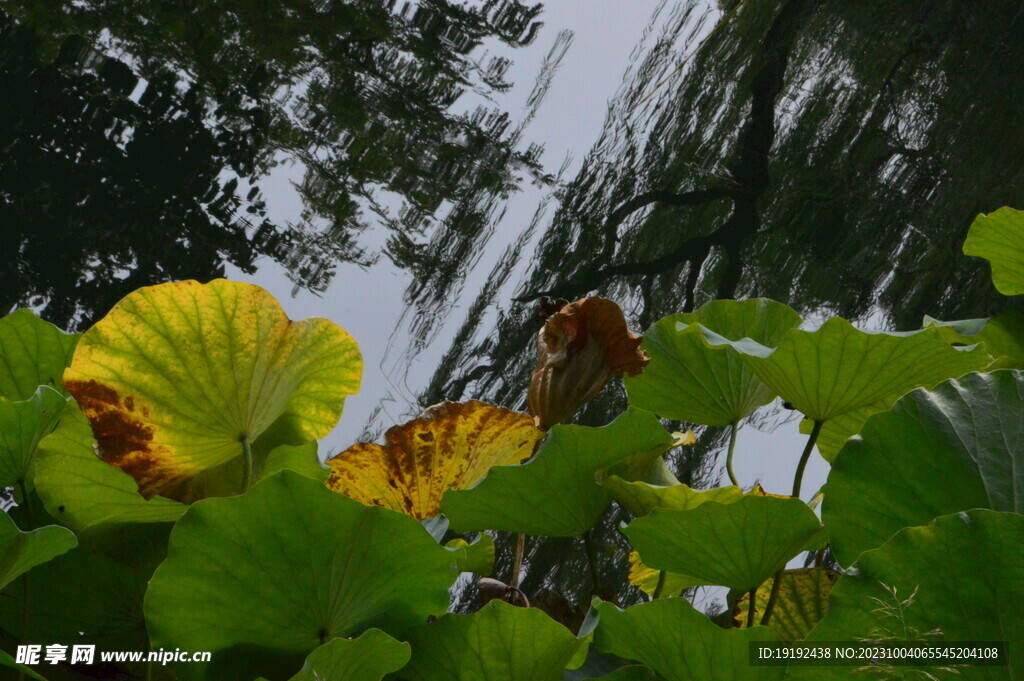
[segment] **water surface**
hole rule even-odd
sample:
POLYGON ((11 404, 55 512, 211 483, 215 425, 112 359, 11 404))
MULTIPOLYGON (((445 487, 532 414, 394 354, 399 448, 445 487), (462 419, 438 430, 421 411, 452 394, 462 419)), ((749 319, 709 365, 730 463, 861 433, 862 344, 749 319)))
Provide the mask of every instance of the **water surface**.
MULTIPOLYGON (((1021 6, 1015 2, 958 3, 773 0, 744 3, 689 0, 562 0, 547 6, 511 1, 455 5, 441 0, 397 5, 371 0, 279 4, 233 0, 192 9, 153 0, 130 3, 88 0, 66 5, 9 0, 0 7, 0 59, 8 104, 0 113, 0 239, 9 262, 0 272, 0 312, 27 304, 68 329, 87 326, 130 289, 167 280, 224 276, 259 283, 279 297, 291 317, 329 317, 357 337, 366 360, 363 391, 348 401, 341 425, 324 441, 324 454, 369 438, 440 400, 477 398, 522 409, 533 352, 538 297, 601 295, 620 301, 635 329, 716 298, 767 296, 792 305, 814 325, 835 313, 877 328, 916 329, 924 313, 941 318, 988 316, 1007 303, 992 291, 986 267, 959 252, 972 216, 1006 205, 1024 206, 1021 74, 1024 70, 1021 6)), ((789 413, 776 407, 742 430, 737 465, 742 480, 783 492, 802 443, 789 413)), ((537 543, 527 589, 553 588, 577 601, 589 586, 571 541, 537 543)), ((682 477, 709 485, 716 477, 720 433, 703 432, 700 445, 677 461, 682 477)), ((583 424, 606 424, 626 403, 617 383, 579 415, 583 424)), ((609 574, 621 574, 621 543, 611 515, 599 533, 609 574)), ((817 456, 803 488, 813 494, 828 471, 817 456)))

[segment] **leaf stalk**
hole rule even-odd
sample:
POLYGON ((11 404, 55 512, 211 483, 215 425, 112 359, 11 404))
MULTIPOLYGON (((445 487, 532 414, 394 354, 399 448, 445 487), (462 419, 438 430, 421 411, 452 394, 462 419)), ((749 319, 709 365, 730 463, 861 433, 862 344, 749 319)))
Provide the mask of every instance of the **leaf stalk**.
POLYGON ((734 421, 731 425, 730 435, 726 461, 726 467, 728 476, 732 485, 739 487, 739 483, 733 467, 733 460, 738 428, 738 421, 734 421))

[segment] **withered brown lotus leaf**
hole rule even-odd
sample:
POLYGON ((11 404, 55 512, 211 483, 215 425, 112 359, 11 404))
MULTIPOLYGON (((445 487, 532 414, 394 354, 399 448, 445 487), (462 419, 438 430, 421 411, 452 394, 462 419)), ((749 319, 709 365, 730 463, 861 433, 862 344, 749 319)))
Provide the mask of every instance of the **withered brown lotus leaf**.
POLYGON ((420 519, 438 516, 443 494, 450 488, 465 489, 476 485, 493 466, 517 464, 533 455, 535 444, 544 436, 528 415, 476 401, 458 403, 444 402, 429 408, 416 419, 389 429, 385 435, 386 445, 359 442, 326 462, 332 471, 327 484, 332 489, 367 504, 382 506, 420 519))
POLYGON ((639 374, 650 359, 639 348, 641 337, 628 331, 622 311, 614 301, 596 297, 588 297, 569 304, 548 318, 537 339, 538 360, 531 379, 528 398, 529 411, 536 419, 538 426, 545 430, 568 419, 581 407, 596 396, 612 377, 625 373, 631 376, 639 374))

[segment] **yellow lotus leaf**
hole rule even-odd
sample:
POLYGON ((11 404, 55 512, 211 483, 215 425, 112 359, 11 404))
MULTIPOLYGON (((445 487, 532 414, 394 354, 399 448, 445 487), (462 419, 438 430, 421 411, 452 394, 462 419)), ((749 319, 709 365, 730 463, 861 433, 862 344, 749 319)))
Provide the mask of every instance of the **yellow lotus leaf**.
MULTIPOLYGON (((768 625, 785 641, 801 640, 826 615, 828 595, 841 573, 825 568, 803 568, 784 571, 773 613, 768 625)), ((757 590, 754 615, 755 623, 760 621, 769 600, 775 577, 767 579, 757 590)), ((736 603, 733 613, 733 625, 741 629, 747 626, 750 596, 749 592, 736 603)))
POLYGON ((665 571, 662 578, 662 571, 646 566, 642 561, 637 551, 631 550, 628 556, 629 569, 628 578, 631 584, 653 598, 657 592, 659 598, 673 597, 678 596, 685 590, 697 586, 707 585, 707 582, 679 573, 665 571), (659 592, 658 585, 662 581, 662 587, 659 592))
POLYGON ((142 288, 128 295, 81 338, 63 382, 90 421, 101 458, 133 475, 144 496, 162 495, 184 501, 183 483, 197 474, 246 455, 251 472, 252 446, 273 426, 275 444, 297 444, 326 436, 339 421, 345 396, 357 392, 363 365, 356 342, 333 322, 321 318, 291 322, 275 298, 259 286, 220 279, 204 284, 189 280, 142 288))
POLYGON ((528 415, 475 401, 458 403, 444 402, 428 409, 416 419, 389 429, 385 435, 386 445, 367 443, 356 444, 327 461, 332 471, 327 484, 334 490, 367 504, 382 506, 420 519, 438 516, 442 497, 449 488, 466 489, 477 484, 492 467, 518 463, 532 456, 536 444, 544 435, 528 415))

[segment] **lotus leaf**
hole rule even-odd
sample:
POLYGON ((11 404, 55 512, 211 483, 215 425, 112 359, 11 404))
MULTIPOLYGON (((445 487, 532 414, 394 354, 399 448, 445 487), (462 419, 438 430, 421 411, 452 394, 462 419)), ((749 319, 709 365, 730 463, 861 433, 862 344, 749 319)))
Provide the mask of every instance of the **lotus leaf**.
POLYGON ((410 660, 410 647, 408 643, 398 641, 378 629, 369 629, 356 639, 336 638, 314 650, 307 658, 303 668, 289 681, 380 681, 384 675, 399 670, 410 660))
POLYGON ((560 537, 581 535, 596 523, 612 501, 610 493, 595 482, 596 472, 614 465, 643 453, 652 461, 658 458, 676 442, 652 413, 631 408, 609 425, 599 428, 576 426, 555 426, 544 441, 536 457, 526 464, 493 468, 482 482, 470 490, 448 492, 442 503, 442 511, 450 520, 452 529, 457 532, 477 531, 487 529, 560 537))
POLYGON ((1003 207, 991 213, 979 215, 972 224, 963 246, 963 252, 967 255, 980 257, 989 260, 992 268, 992 279, 996 289, 1005 295, 1017 295, 1024 294, 1024 212, 1008 207, 1003 207))
POLYGON ((495 555, 495 546, 492 538, 486 532, 481 532, 471 543, 459 538, 453 539, 444 545, 451 549, 465 549, 464 558, 458 559, 458 568, 460 572, 471 572, 487 578, 493 570, 495 555))
POLYGON ((32 679, 36 681, 47 681, 44 677, 38 674, 30 668, 24 665, 17 663, 14 657, 4 651, 0 651, 0 665, 13 669, 26 678, 32 679))
MULTIPOLYGON (((164 555, 169 525, 128 526, 131 530, 104 547, 85 543, 33 569, 27 576, 30 593, 28 618, 24 612, 25 581, 12 582, 0 598, 0 625, 6 631, 21 634, 23 640, 44 643, 54 642, 96 645, 99 650, 147 650, 149 642, 142 611, 143 597, 153 571, 164 555), (27 634, 22 632, 25 621, 29 624, 27 634)), ((108 670, 111 675, 128 669, 108 670)))
POLYGON ((743 493, 738 487, 730 486, 701 491, 693 489, 682 483, 670 486, 654 485, 644 482, 629 482, 615 475, 602 479, 601 483, 619 504, 634 516, 642 516, 648 514, 655 508, 661 508, 669 510, 689 510, 709 501, 721 503, 730 503, 743 498, 743 493))
POLYGON ((338 422, 345 396, 358 391, 362 363, 355 341, 332 322, 322 319, 291 322, 273 297, 259 286, 217 279, 209 284, 186 281, 141 288, 119 301, 109 314, 83 334, 63 382, 92 423, 102 458, 133 475, 146 498, 158 494, 187 502, 197 496, 185 483, 195 475, 239 458, 274 425, 275 437, 287 430, 289 445, 324 437, 338 422))
MULTIPOLYGON (((827 421, 821 429, 817 442, 817 446, 822 455, 828 462, 833 463, 839 452, 851 436, 861 432, 864 425, 870 416, 890 410, 895 401, 891 395, 876 403, 847 413, 827 421)), ((995 359, 989 365, 977 368, 990 371, 1005 365, 1013 365, 1021 362, 1012 362, 1007 355, 998 353, 1013 351, 1010 347, 998 345, 993 346, 986 342, 985 348, 995 359)), ((937 327, 941 336, 949 342, 960 343, 957 336, 950 331, 950 327, 937 327)), ((810 434, 814 423, 805 419, 801 424, 801 432, 810 434)), ((942 381, 930 381, 919 386, 929 390, 934 388, 942 381)), ((972 342, 977 343, 985 340, 986 334, 982 330, 972 342)), ((992 330, 989 337, 997 335, 996 327, 985 325, 992 330)))
POLYGON ((823 518, 830 531, 835 555, 842 565, 850 565, 862 551, 878 547, 901 528, 923 524, 937 516, 978 507, 1024 514, 1024 371, 1003 370, 992 373, 975 373, 943 383, 933 391, 917 390, 901 398, 891 411, 871 416, 860 437, 851 439, 836 460, 825 489, 823 518))
POLYGON ((38 390, 28 400, 12 401, 0 396, 0 488, 29 481, 40 440, 52 430, 66 404, 66 398, 48 386, 39 386, 38 390))
POLYGON ((708 341, 718 336, 734 340, 749 339, 768 347, 775 347, 789 330, 801 322, 800 316, 788 306, 766 299, 752 299, 744 301, 718 300, 707 303, 695 312, 668 316, 658 321, 646 332, 641 347, 652 359, 642 374, 624 379, 631 404, 651 411, 662 417, 713 426, 724 426, 737 422, 774 398, 776 394, 765 385, 739 353, 728 344, 708 341))
MULTIPOLYGON (((649 451, 642 451, 617 462, 607 469, 599 469, 595 475, 595 481, 599 484, 603 484, 609 477, 618 477, 623 480, 634 481, 641 481, 650 485, 667 487, 680 484, 678 479, 669 468, 663 456, 653 454, 649 451)), ((669 449, 696 444, 697 440, 693 430, 688 430, 684 432, 674 432, 670 434, 672 442, 663 449, 669 449)))
POLYGON ((698 611, 686 599, 672 598, 653 601, 621 610, 611 603, 594 602, 601 621, 594 632, 594 645, 599 649, 627 659, 638 661, 651 668, 665 681, 781 681, 786 671, 785 667, 758 667, 749 665, 748 643, 758 641, 773 642, 779 639, 770 628, 758 626, 742 629, 722 629, 698 611))
MULTIPOLYGON (((839 579, 829 596, 828 613, 806 639, 812 641, 882 640, 888 638, 937 642, 954 641, 1008 641, 1008 666, 968 667, 960 670, 962 680, 1012 681, 1024 677, 1024 621, 1018 616, 1019 606, 1024 596, 1024 516, 981 509, 942 516, 923 526, 902 529, 879 548, 862 553, 854 569, 839 579)), ((820 681, 850 678, 851 667, 791 667, 793 679, 820 681)))
POLYGON ((126 472, 101 460, 94 451, 95 442, 89 422, 74 402, 69 402, 57 428, 41 441, 35 468, 36 489, 48 512, 53 518, 79 532, 114 526, 124 523, 174 522, 185 511, 186 505, 158 496, 148 500, 139 493, 137 483, 126 472))
MULTIPOLYGON (((804 638, 808 633, 826 614, 828 596, 840 573, 826 568, 802 568, 782 572, 782 580, 768 625, 785 641, 796 641, 804 638)), ((754 622, 760 621, 767 606, 776 576, 772 576, 756 590, 754 622)), ((735 627, 746 627, 749 615, 749 605, 750 595, 748 591, 735 605, 733 622, 735 627)))
POLYGON ((78 544, 74 534, 65 528, 54 525, 45 526, 28 532, 21 532, 7 513, 0 513, 0 589, 4 588, 11 582, 27 571, 73 549, 78 544))
POLYGON ((997 317, 951 321, 941 321, 925 316, 924 324, 925 328, 933 326, 938 328, 942 336, 947 342, 963 345, 984 343, 987 351, 994 359, 993 364, 985 369, 991 370, 1005 368, 1024 369, 1024 313, 1011 307, 997 317))
POLYGON ((982 348, 956 348, 943 340, 938 330, 930 329, 907 333, 866 332, 857 329, 844 319, 836 317, 830 319, 816 331, 791 330, 775 350, 766 352, 756 349, 748 354, 748 360, 762 380, 795 408, 812 420, 824 421, 889 399, 893 401, 911 389, 961 375, 986 366, 990 359, 982 348))
POLYGON ((419 418, 387 430, 386 445, 359 443, 328 460, 331 471, 328 487, 364 503, 382 506, 422 519, 438 515, 442 497, 448 489, 465 489, 476 485, 493 466, 518 463, 532 456, 537 442, 544 436, 528 415, 475 401, 462 403, 445 402, 426 410, 419 418))
POLYGON ((653 598, 655 594, 659 593, 659 597, 667 597, 678 596, 685 590, 695 586, 709 585, 707 582, 677 573, 658 570, 648 567, 643 563, 637 551, 633 550, 629 554, 629 567, 628 578, 631 584, 653 598), (660 581, 661 583, 660 594, 658 587, 660 581), (664 579, 662 583, 662 572, 664 572, 664 579))
POLYGON ((40 319, 28 309, 20 309, 0 319, 0 396, 12 401, 24 400, 31 397, 42 384, 64 393, 62 378, 65 368, 69 365, 79 334, 65 334, 54 326, 40 319))
POLYGON ((857 329, 843 318, 831 318, 816 331, 791 330, 774 351, 752 342, 731 342, 732 346, 745 353, 753 369, 764 382, 790 405, 807 416, 803 432, 810 432, 813 421, 825 422, 819 440, 819 451, 830 461, 847 438, 857 433, 869 415, 886 409, 902 395, 916 387, 930 387, 944 380, 986 367, 992 360, 983 347, 954 347, 944 340, 938 329, 932 328, 906 333, 865 332, 857 329))
POLYGON ((220 678, 229 671, 238 678, 273 660, 298 660, 325 642, 376 626, 396 636, 448 608, 448 589, 455 577, 458 553, 443 548, 412 518, 380 507, 367 506, 327 489, 323 484, 288 470, 257 483, 245 496, 209 499, 194 503, 173 528, 166 560, 153 575, 145 603, 146 618, 154 645, 214 651, 220 678))
POLYGON ((326 482, 330 474, 330 469, 323 465, 318 458, 318 448, 316 440, 299 445, 281 445, 273 448, 267 456, 260 474, 261 479, 271 476, 283 470, 290 470, 320 481, 326 482))
POLYGON ((498 600, 493 600, 471 615, 447 614, 411 633, 412 660, 401 672, 402 679, 409 681, 557 681, 585 643, 539 609, 517 607, 498 600))
POLYGON ((727 504, 708 502, 684 511, 655 509, 648 515, 636 519, 623 531, 646 565, 652 568, 688 575, 705 583, 726 586, 741 592, 755 589, 801 551, 823 531, 813 511, 799 499, 772 496, 746 495, 743 499, 727 504))

